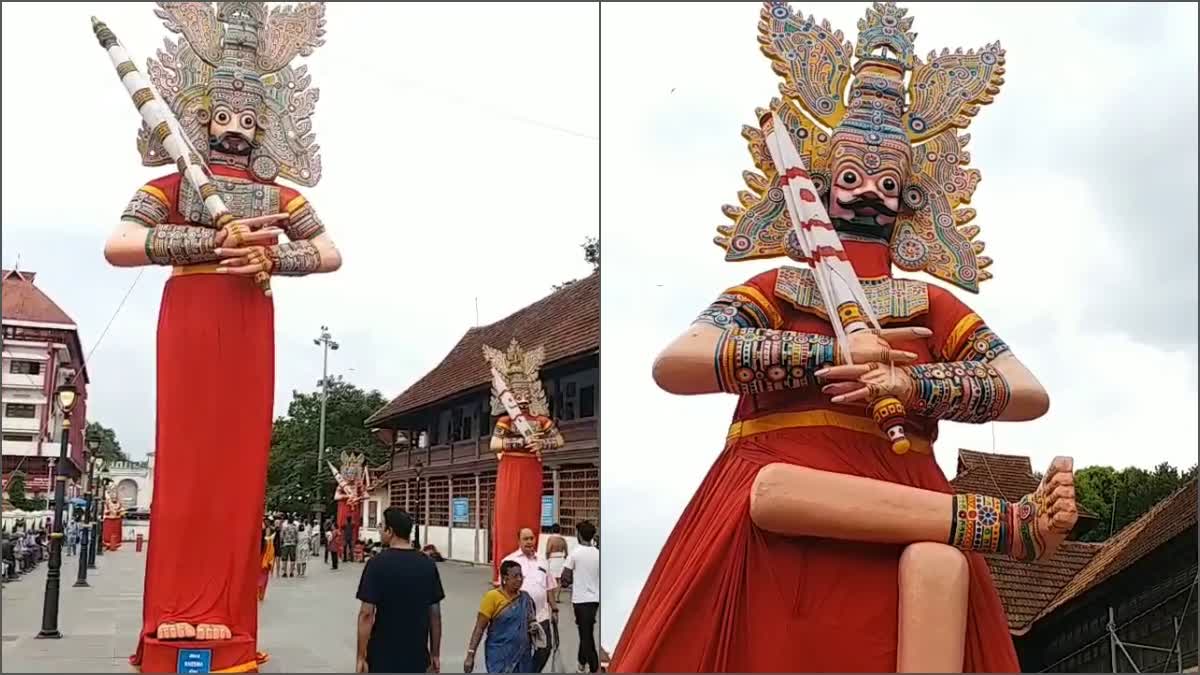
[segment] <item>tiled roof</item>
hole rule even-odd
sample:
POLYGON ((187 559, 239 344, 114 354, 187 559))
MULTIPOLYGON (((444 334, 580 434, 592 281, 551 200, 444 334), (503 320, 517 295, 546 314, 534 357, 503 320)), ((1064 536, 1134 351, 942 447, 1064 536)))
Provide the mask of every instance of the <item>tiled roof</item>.
POLYGON ((2 316, 4 320, 11 320, 70 325, 74 326, 74 321, 33 283, 36 273, 12 270, 1 270, 0 275, 3 279, 2 292, 2 316))
POLYGON ((1102 548, 1062 591, 1038 616, 1044 616, 1114 576, 1184 531, 1197 526, 1197 482, 1194 478, 1173 494, 1160 502, 1140 518, 1124 528, 1105 542, 1102 548))
POLYGON ((376 412, 364 424, 376 427, 383 420, 412 411, 458 394, 490 383, 490 372, 482 352, 484 343, 503 350, 514 337, 524 348, 545 347, 545 365, 600 350, 600 274, 596 272, 488 326, 471 328, 445 358, 432 370, 392 401, 376 412))
POLYGON ((1099 543, 1065 541, 1053 557, 1042 561, 1030 562, 1017 561, 1005 555, 991 554, 985 556, 1007 615, 1010 631, 1022 634, 1033 621, 1076 575, 1082 569, 1091 561, 1103 545, 1099 543))

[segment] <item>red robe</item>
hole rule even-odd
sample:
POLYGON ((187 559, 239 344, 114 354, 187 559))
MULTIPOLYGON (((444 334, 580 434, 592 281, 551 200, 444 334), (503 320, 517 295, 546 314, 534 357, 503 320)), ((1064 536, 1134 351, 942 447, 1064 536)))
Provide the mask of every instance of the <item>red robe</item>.
MULTIPOLYGON (((749 492, 759 468, 777 462, 888 481, 946 493, 954 492, 930 452, 929 444, 936 436, 936 423, 918 423, 912 452, 897 456, 866 413, 832 404, 817 390, 774 392, 740 398, 727 444, 670 535, 625 627, 610 668, 614 672, 895 672, 897 651, 898 563, 903 546, 779 536, 759 529, 749 519, 749 492)), ((966 672, 1020 672, 1004 610, 983 557, 968 553, 971 577, 964 668, 966 672)), ((954 360, 971 323, 980 321, 963 303, 941 288, 929 284, 927 308, 884 326, 924 326, 934 331, 931 339, 896 346, 920 354, 920 362, 954 360)), ((796 309, 775 295, 778 270, 771 270, 728 292, 747 306, 742 317, 752 325, 833 335, 828 321, 796 309)), ((861 279, 891 274, 886 246, 845 241, 845 248, 861 279)))
MULTIPOLYGON (((164 288, 157 333, 157 395, 155 496, 150 525, 156 543, 147 553, 142 630, 132 662, 148 672, 174 672, 178 649, 212 649, 212 671, 227 669, 254 670, 266 657, 257 652, 257 583, 262 561, 260 546, 272 418, 274 375, 274 338, 273 303, 250 277, 198 273, 172 276, 164 288), (155 636, 158 625, 167 622, 225 624, 234 637, 224 641, 158 641, 155 636)), ((155 180, 144 190, 166 199, 170 208, 169 223, 188 224, 178 211, 179 173, 155 180)), ((247 172, 214 165, 214 174, 249 179, 247 172)), ((281 186, 283 205, 299 195, 281 186)))
POLYGON ((104 517, 102 524, 102 543, 106 551, 114 551, 119 550, 122 542, 122 529, 123 518, 119 517, 104 517))
MULTIPOLYGON (((541 530, 541 500, 543 492, 543 463, 534 453, 522 450, 505 450, 501 454, 497 471, 492 549, 493 579, 499 580, 499 567, 504 557, 518 550, 520 530, 526 528, 532 529, 536 538, 541 530)), ((496 423, 496 431, 509 438, 520 436, 513 427, 509 415, 499 417, 496 423)), ((545 428, 552 424, 550 420, 541 416, 528 418, 535 424, 545 428)))
MULTIPOLYGON (((359 539, 359 533, 361 521, 361 517, 362 501, 356 501, 351 504, 349 499, 342 499, 337 500, 336 523, 344 530, 344 540, 356 543, 359 539), (349 519, 349 527, 345 526, 349 519)), ((340 554, 345 549, 339 549, 340 554)))

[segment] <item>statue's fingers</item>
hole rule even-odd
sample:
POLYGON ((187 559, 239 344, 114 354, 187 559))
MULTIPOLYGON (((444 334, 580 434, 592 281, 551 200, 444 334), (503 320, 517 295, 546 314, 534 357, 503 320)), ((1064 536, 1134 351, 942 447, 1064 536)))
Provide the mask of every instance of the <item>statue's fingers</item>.
POLYGON ((217 269, 217 273, 237 275, 252 275, 264 271, 260 265, 248 264, 248 265, 224 267, 220 267, 217 269))
POLYGON ((832 396, 836 396, 854 391, 862 387, 862 384, 858 382, 838 382, 827 385, 822 388, 822 393, 832 396))
POLYGON ((854 391, 836 396, 830 400, 834 403, 850 403, 862 401, 866 401, 870 395, 869 387, 863 386, 854 391))
POLYGON ((222 259, 217 265, 225 267, 242 266, 249 264, 249 259, 245 256, 239 256, 222 259))
POLYGON ((912 352, 897 350, 888 350, 880 354, 879 361, 885 364, 892 363, 910 363, 918 360, 918 355, 912 352))
POLYGON ((907 327, 905 328, 894 328, 882 329, 876 333, 879 337, 890 343, 919 340, 931 337, 933 333, 931 329, 920 327, 907 327))
POLYGON ((815 375, 819 378, 826 380, 856 380, 873 368, 871 364, 857 364, 853 365, 832 366, 816 371, 815 375))
POLYGON ((286 220, 290 217, 288 213, 277 213, 233 221, 235 225, 243 225, 252 230, 254 230, 270 224, 286 220))

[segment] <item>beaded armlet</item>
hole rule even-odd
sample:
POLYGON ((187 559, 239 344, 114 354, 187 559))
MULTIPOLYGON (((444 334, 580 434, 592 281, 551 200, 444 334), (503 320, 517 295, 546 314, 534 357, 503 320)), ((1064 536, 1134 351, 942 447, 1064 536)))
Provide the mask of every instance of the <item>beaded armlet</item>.
POLYGON ((272 246, 268 249, 268 255, 272 261, 274 274, 284 276, 303 276, 317 271, 320 267, 320 254, 315 245, 308 241, 296 241, 283 243, 272 246))
POLYGON ((717 344, 715 352, 715 364, 717 379, 722 391, 740 394, 753 394, 817 385, 813 372, 835 363, 835 343, 832 337, 799 332, 755 328, 731 327, 724 331, 717 344))
POLYGON ((970 361, 966 362, 939 363, 905 366, 914 383, 912 398, 905 406, 910 412, 929 418, 969 423, 985 423, 997 419, 1007 407, 1011 392, 1008 384, 1000 373, 984 362, 970 361))

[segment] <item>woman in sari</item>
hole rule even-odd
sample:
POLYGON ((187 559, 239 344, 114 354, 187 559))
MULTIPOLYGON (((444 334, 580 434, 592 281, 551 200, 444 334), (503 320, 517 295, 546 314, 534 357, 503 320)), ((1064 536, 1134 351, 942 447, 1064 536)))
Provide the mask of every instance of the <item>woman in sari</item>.
POLYGON ((258 599, 261 603, 265 598, 266 589, 270 578, 275 559, 275 549, 274 542, 275 532, 269 523, 264 523, 262 538, 260 546, 261 554, 261 565, 258 583, 258 599))
POLYGON ((500 566, 501 583, 499 588, 491 589, 483 596, 476 624, 471 636, 464 665, 464 673, 474 672, 476 650, 485 629, 487 633, 486 650, 487 673, 533 673, 533 649, 531 633, 536 624, 533 599, 521 589, 523 576, 520 564, 515 561, 504 561, 500 566))

